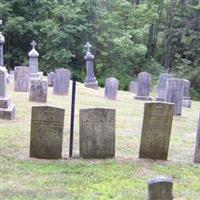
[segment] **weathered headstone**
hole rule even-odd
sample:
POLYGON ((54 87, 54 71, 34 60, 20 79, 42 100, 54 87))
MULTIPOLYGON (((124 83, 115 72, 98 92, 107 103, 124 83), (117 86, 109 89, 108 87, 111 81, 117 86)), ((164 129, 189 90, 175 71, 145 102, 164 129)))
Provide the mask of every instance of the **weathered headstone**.
POLYGON ((173 200, 173 182, 172 178, 168 177, 164 177, 160 176, 162 177, 157 177, 148 181, 148 200, 173 200))
POLYGON ((194 162, 196 163, 200 163, 200 115, 199 113, 199 117, 197 129, 196 142, 195 147, 194 162))
POLYGON ((115 156, 115 110, 113 109, 95 108, 93 109, 81 109, 80 112, 80 156, 83 158, 111 158, 115 156))
POLYGON ((38 79, 33 80, 35 79, 31 80, 30 93, 29 100, 32 101, 37 102, 41 102, 46 103, 47 101, 47 92, 48 88, 47 81, 45 81, 38 79))
POLYGON ((87 52, 85 56, 84 57, 84 58, 86 62, 86 73, 85 86, 86 87, 94 89, 98 89, 98 83, 94 74, 94 55, 90 52, 90 48, 93 46, 87 42, 88 43, 84 46, 87 47, 87 52))
POLYGON ((14 86, 14 91, 21 92, 28 92, 29 90, 29 69, 28 67, 18 66, 19 67, 15 67, 14 77, 15 81, 14 86))
POLYGON ((118 88, 119 84, 119 80, 118 80, 115 78, 111 77, 106 79, 105 90, 105 94, 104 94, 106 98, 113 100, 116 100, 117 96, 118 88))
POLYGON ((55 73, 54 72, 50 72, 49 74, 48 72, 48 86, 53 86, 54 84, 55 77, 55 73))
POLYGON ((9 96, 7 95, 6 84, 7 84, 6 81, 6 70, 2 67, 0 67, 0 119, 7 119, 9 120, 14 119, 15 115, 15 105, 11 103, 9 96))
POLYGON ((161 102, 151 102, 149 103, 145 103, 144 112, 143 123, 141 139, 140 145, 139 158, 145 158, 154 159, 167 160, 169 144, 170 140, 171 131, 173 116, 173 104, 169 103, 161 102))
POLYGON ((172 75, 167 73, 162 73, 164 74, 160 74, 159 79, 159 84, 157 90, 157 95, 156 100, 159 101, 165 101, 166 92, 167 80, 170 78, 172 78, 172 75))
POLYGON ((129 90, 129 91, 135 94, 137 94, 137 81, 132 81, 131 83, 130 81, 129 90))
POLYGON ((64 115, 65 111, 64 109, 48 106, 34 106, 36 107, 32 107, 31 129, 30 153, 30 157, 49 159, 58 159, 62 157, 62 147, 63 135, 64 119, 64 115))
POLYGON ((68 95, 68 93, 70 81, 71 72, 70 71, 63 68, 59 68, 61 69, 57 69, 55 73, 54 85, 53 90, 54 94, 61 95, 68 95))
POLYGON ((137 90, 137 96, 135 97, 134 98, 138 100, 152 100, 151 96, 150 98, 149 95, 151 87, 151 78, 149 73, 145 72, 142 72, 138 74, 138 79, 137 83, 138 81, 137 90))
POLYGON ((183 93, 183 97, 182 106, 186 107, 191 108, 190 92, 190 81, 186 79, 183 79, 184 89, 183 93))
POLYGON ((184 85, 182 79, 179 79, 171 78, 167 80, 167 82, 166 97, 165 101, 168 102, 174 103, 174 115, 181 115, 182 111, 182 103, 183 95, 184 85))

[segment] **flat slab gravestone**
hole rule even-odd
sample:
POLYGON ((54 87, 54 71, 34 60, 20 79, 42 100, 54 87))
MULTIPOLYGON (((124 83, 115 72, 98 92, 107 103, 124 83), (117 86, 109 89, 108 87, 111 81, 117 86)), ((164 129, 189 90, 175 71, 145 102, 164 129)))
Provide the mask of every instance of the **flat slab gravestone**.
POLYGON ((172 78, 172 75, 167 73, 162 73, 164 74, 160 74, 159 79, 159 84, 157 90, 157 94, 156 101, 165 101, 166 91, 167 84, 167 80, 170 78, 172 78))
POLYGON ((129 90, 129 91, 135 94, 137 94, 137 81, 132 81, 131 83, 130 81, 129 90))
POLYGON ((195 147, 194 162, 196 163, 200 163, 200 113, 199 116, 198 125, 197 129, 196 142, 195 147))
POLYGON ((90 158, 88 159, 94 158, 98 159, 99 158, 111 158, 115 156, 115 110, 113 109, 96 108, 92 108, 90 109, 81 109, 80 112, 80 156, 83 158, 90 158))
POLYGON ((31 131, 30 152, 30 157, 40 158, 47 159, 58 159, 62 157, 62 150, 63 134, 64 120, 64 116, 65 110, 60 108, 48 106, 34 106, 36 107, 32 107, 31 126, 31 131))
POLYGON ((59 68, 61 69, 57 69, 55 73, 55 78, 53 90, 54 94, 59 95, 68 95, 70 80, 71 73, 70 71, 63 68, 59 68))
POLYGON ((183 95, 184 85, 182 79, 179 79, 171 78, 167 80, 167 84, 166 97, 165 101, 168 102, 174 103, 174 115, 181 115, 182 111, 182 105, 183 95))
POLYGON ((54 84, 55 77, 55 73, 54 72, 50 72, 49 74, 48 72, 48 86, 53 86, 54 84))
POLYGON ((18 66, 19 67, 15 67, 14 78, 15 81, 14 86, 14 91, 19 92, 28 92, 29 90, 29 69, 28 67, 18 66))
POLYGON ((173 104, 169 103, 159 102, 152 102, 148 103, 145 103, 144 112, 143 123, 141 139, 140 146, 139 154, 139 158, 158 159, 163 160, 167 160, 171 131, 173 116, 173 104))
POLYGON ((33 79, 32 81, 31 79, 30 94, 29 99, 30 101, 39 102, 46 103, 47 101, 47 96, 48 86, 47 81, 45 81, 38 79, 33 79))
POLYGON ((119 82, 120 81, 115 78, 111 77, 109 78, 107 78, 106 81, 105 88, 105 92, 104 96, 109 99, 112 100, 116 100, 118 91, 119 82))
POLYGON ((149 94, 151 89, 151 78, 149 73, 145 72, 142 72, 138 74, 137 89, 137 96, 134 97, 135 99, 140 100, 145 100, 149 101, 153 99, 152 98, 148 96, 150 95, 149 94))
POLYGON ((148 200, 173 200, 173 182, 172 178, 166 177, 157 177, 157 178, 149 180, 148 183, 148 200))

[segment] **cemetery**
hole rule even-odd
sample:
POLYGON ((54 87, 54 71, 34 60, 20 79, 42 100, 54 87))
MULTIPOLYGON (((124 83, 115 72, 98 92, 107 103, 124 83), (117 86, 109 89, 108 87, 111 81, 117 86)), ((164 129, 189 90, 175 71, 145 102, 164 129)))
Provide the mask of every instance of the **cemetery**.
MULTIPOLYGON (((111 73, 105 70, 103 78, 99 74, 100 69, 97 45, 91 38, 82 40, 80 52, 64 65, 58 64, 52 68, 44 67, 44 58, 45 54, 40 45, 41 39, 30 36, 27 46, 28 49, 24 49, 24 62, 14 61, 13 66, 8 64, 12 58, 7 56, 10 47, 7 42, 8 34, 0 31, 0 121, 1 155, 0 159, 1 171, 1 179, 0 198, 8 200, 28 200, 34 199, 41 200, 45 199, 54 200, 64 199, 77 200, 113 199, 140 200, 146 199, 151 200, 200 200, 200 96, 193 79, 188 78, 187 74, 180 74, 168 66, 156 73, 150 68, 141 68, 131 77, 121 78, 124 74, 116 73, 111 73), (75 68, 74 63, 81 64, 75 68)), ((132 1, 131 6, 144 5, 139 1, 132 1)), ((5 25, 0 19, 0 25, 5 25)), ((64 2, 59 4, 67 6, 64 2)), ((200 79, 200 73, 196 79, 200 79)), ((170 1, 168 6, 172 6, 170 1)))

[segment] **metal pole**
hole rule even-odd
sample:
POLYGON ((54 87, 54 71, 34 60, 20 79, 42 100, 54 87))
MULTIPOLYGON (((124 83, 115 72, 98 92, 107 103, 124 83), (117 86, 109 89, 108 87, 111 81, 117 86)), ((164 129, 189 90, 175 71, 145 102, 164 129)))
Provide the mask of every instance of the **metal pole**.
POLYGON ((72 92, 71 107, 71 115, 70 130, 70 137, 69 152, 69 157, 72 157, 73 153, 73 145, 74 129, 74 118, 75 108, 75 104, 76 88, 76 79, 74 75, 73 76, 72 92))

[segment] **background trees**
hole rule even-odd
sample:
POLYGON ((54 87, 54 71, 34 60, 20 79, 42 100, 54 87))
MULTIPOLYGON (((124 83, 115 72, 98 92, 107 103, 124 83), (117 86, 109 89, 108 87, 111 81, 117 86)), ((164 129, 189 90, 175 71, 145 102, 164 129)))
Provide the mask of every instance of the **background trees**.
POLYGON ((179 77, 189 78, 192 84, 192 92, 193 98, 200 98, 200 4, 198 0, 136 0, 27 0, 2 0, 0 4, 0 17, 4 22, 2 29, 6 38, 5 51, 5 63, 7 67, 11 69, 16 65, 27 64, 27 54, 31 47, 30 43, 33 39, 37 41, 40 55, 40 69, 46 73, 59 67, 64 67, 71 68, 77 75, 80 81, 83 81, 85 75, 84 70, 80 70, 84 65, 84 44, 89 40, 93 45, 92 51, 95 55, 95 61, 96 75, 101 85, 108 76, 114 76, 120 80, 120 88, 127 89, 130 80, 134 79, 138 73, 144 70, 151 73, 155 82, 160 72, 168 71, 174 73, 179 77))

